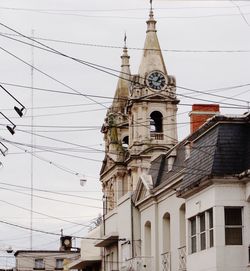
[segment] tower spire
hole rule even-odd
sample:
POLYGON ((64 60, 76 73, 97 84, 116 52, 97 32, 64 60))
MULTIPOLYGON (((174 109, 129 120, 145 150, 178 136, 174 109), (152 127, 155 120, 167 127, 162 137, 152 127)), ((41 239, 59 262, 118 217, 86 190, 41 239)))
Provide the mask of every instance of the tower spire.
POLYGON ((130 76, 131 74, 130 69, 130 65, 129 61, 130 57, 128 54, 127 45, 126 46, 127 36, 125 32, 124 38, 124 42, 123 53, 121 56, 121 70, 119 78, 117 85, 116 92, 114 98, 113 103, 111 108, 112 112, 123 112, 126 103, 129 95, 130 81, 130 76))
POLYGON ((144 78, 145 77, 147 73, 151 72, 153 70, 158 70, 167 75, 167 72, 163 58, 160 46, 157 35, 156 24, 157 23, 154 17, 152 4, 152 0, 150 0, 150 7, 149 18, 146 23, 147 23, 146 39, 145 40, 144 46, 144 50, 143 54, 139 68, 139 73, 138 71, 139 76, 144 78))

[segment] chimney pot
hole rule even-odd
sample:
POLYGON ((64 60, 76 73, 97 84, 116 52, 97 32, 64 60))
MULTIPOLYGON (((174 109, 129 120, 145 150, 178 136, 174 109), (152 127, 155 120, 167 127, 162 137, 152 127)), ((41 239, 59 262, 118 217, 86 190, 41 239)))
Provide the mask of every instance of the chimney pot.
POLYGON ((189 114, 190 118, 190 129, 191 133, 195 132, 197 130, 210 118, 220 113, 220 108, 218 104, 195 104, 193 105, 192 106, 192 110, 189 114))

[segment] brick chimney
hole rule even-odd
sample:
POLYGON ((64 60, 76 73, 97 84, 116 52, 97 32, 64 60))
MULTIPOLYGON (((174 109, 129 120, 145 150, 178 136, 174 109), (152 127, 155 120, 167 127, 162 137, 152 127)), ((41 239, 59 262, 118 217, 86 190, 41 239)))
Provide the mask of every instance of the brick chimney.
POLYGON ((192 133, 194 132, 210 118, 215 115, 220 113, 220 110, 219 105, 215 104, 196 104, 192 105, 192 110, 189 114, 190 118, 190 132, 192 133))

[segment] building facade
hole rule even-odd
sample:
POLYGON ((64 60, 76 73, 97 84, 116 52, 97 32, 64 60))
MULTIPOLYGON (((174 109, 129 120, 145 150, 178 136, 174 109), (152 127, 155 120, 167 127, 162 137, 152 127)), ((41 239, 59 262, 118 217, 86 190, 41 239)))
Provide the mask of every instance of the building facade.
POLYGON ((215 116, 165 154, 158 157, 152 164, 147 178, 153 180, 149 187, 141 177, 134 199, 135 204, 139 209, 142 246, 143 256, 150 257, 152 262, 148 270, 162 270, 166 271, 177 270, 195 270, 199 271, 208 270, 214 271, 227 270, 250 270, 250 196, 249 192, 250 178, 249 171, 250 163, 249 140, 250 124, 250 113, 242 116, 215 116))
MULTIPOLYGON (((92 252, 97 261, 91 263, 91 256, 86 252, 76 264, 81 270, 129 271, 250 271, 250 128, 250 113, 240 116, 220 116, 218 105, 194 105, 191 114, 191 134, 179 143, 177 137, 176 113, 178 103, 175 78, 168 74, 161 51, 156 30, 156 22, 151 8, 147 24, 147 28, 143 54, 137 74, 131 76, 128 51, 125 45, 123 50, 121 70, 113 102, 107 113, 102 129, 105 143, 105 156, 100 174, 103 189, 104 209, 102 226, 94 233, 89 234, 97 239, 89 245, 99 249, 92 252), (101 265, 96 265, 101 259, 101 265)), ((86 241, 82 241, 82 248, 86 247, 86 241)))
POLYGON ((71 262, 75 260, 79 257, 79 252, 73 251, 46 250, 17 250, 14 255, 16 259, 16 271, 23 271, 44 270, 49 271, 49 270, 53 271, 58 270, 68 270, 67 265, 71 262))
POLYGON ((173 147, 177 142, 176 114, 178 101, 176 95, 175 78, 169 75, 166 68, 158 40, 155 20, 151 8, 147 24, 147 28, 143 54, 137 74, 131 75, 127 49, 124 45, 120 76, 112 106, 108 110, 102 129, 105 143, 105 157, 101 171, 100 179, 102 183, 104 198, 104 215, 102 231, 102 240, 95 245, 101 247, 103 254, 103 270, 119 270, 126 267, 125 260, 142 255, 139 224, 140 214, 132 202, 132 196, 137 186, 140 176, 147 173, 154 158, 173 147))

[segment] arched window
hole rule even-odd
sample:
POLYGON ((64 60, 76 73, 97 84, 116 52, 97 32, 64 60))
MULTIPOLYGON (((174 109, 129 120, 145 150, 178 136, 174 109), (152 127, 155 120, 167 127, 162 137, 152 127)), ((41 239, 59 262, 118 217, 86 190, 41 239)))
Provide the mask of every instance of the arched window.
POLYGON ((170 236, 170 215, 169 213, 165 213, 163 217, 163 253, 170 252, 170 240, 171 242, 170 238, 171 234, 170 236))
POLYGON ((144 237, 144 248, 145 256, 151 256, 151 223, 152 222, 148 221, 145 223, 144 232, 145 230, 144 237))
POLYGON ((122 140, 122 145, 124 149, 128 149, 129 141, 129 136, 125 136, 122 140))
POLYGON ((155 111, 150 114, 150 132, 160 133, 163 132, 163 118, 162 114, 158 111, 155 111))
POLYGON ((179 229, 180 247, 184 247, 186 243, 186 228, 185 224, 186 226, 185 217, 185 204, 182 204, 179 210, 179 218, 180 222, 179 227, 180 227, 179 229))

